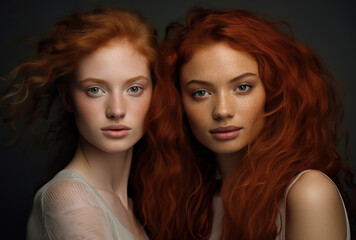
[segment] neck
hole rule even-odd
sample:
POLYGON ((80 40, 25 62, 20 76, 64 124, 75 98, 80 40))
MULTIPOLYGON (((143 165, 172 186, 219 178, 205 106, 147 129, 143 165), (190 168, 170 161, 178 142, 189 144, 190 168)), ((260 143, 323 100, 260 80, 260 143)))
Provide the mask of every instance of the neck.
POLYGON ((239 152, 228 154, 223 154, 215 153, 215 157, 222 179, 224 179, 230 175, 233 170, 237 167, 242 157, 242 154, 240 150, 239 152))
POLYGON ((98 189, 116 194, 121 200, 124 206, 128 208, 127 188, 132 158, 133 147, 124 152, 114 153, 110 153, 104 152, 84 140, 80 140, 74 158, 66 168, 67 169, 75 170, 77 172, 83 177, 94 187, 98 189))

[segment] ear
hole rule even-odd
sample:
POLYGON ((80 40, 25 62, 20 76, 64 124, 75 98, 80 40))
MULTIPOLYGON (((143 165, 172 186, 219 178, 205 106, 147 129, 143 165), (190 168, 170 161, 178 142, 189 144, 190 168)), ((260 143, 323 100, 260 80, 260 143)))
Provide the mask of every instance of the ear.
POLYGON ((58 88, 58 92, 60 99, 61 97, 62 102, 67 110, 67 111, 72 112, 73 112, 73 107, 72 100, 68 91, 67 87, 63 85, 60 85, 58 88))

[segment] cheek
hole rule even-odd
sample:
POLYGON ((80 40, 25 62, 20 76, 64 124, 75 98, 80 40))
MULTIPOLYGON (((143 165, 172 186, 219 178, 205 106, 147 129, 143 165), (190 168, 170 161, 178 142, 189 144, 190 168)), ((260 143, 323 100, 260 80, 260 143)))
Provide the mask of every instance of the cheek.
POLYGON ((144 120, 149 109, 150 105, 151 94, 143 99, 140 99, 140 101, 131 102, 129 108, 132 109, 132 115, 136 120, 139 124, 143 125, 144 124, 144 120))
POLYGON ((254 123, 252 127, 252 137, 254 138, 260 133, 263 128, 265 124, 265 118, 260 115, 258 118, 256 118, 254 123))
POLYGON ((101 103, 97 101, 92 101, 88 100, 88 98, 83 99, 85 98, 76 97, 78 98, 74 98, 73 104, 74 108, 74 113, 77 120, 83 122, 83 121, 88 122, 90 122, 96 119, 100 115, 103 110, 103 107, 101 103))
POLYGON ((247 120, 251 123, 258 121, 264 114, 265 113, 264 109, 264 105, 259 105, 259 104, 257 105, 251 105, 245 108, 242 114, 246 116, 247 120))
POLYGON ((257 135, 261 130, 264 126, 265 120, 264 113, 265 115, 265 99, 263 94, 262 97, 253 102, 252 107, 251 105, 250 110, 246 110, 246 115, 250 116, 249 117, 248 121, 251 122, 252 127, 252 131, 253 137, 257 135))
POLYGON ((183 102, 184 111, 186 115, 190 126, 193 132, 197 132, 200 128, 203 128, 208 118, 208 116, 206 116, 206 110, 204 111, 205 108, 201 106, 198 107, 194 106, 194 102, 193 104, 188 102, 183 102))
POLYGON ((90 122, 88 121, 93 121, 94 119, 93 117, 97 116, 98 114, 99 113, 93 110, 92 106, 88 107, 81 106, 75 109, 75 115, 76 119, 83 121, 90 122))
POLYGON ((141 112, 143 112, 144 117, 147 113, 150 107, 151 103, 151 94, 148 96, 142 101, 141 112))

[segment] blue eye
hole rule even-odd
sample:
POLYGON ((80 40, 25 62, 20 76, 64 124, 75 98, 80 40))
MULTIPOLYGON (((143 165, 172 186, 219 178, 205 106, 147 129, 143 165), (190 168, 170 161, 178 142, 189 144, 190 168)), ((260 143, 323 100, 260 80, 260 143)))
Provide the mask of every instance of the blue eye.
POLYGON ((95 95, 100 93, 103 92, 100 88, 96 87, 92 87, 88 89, 88 92, 92 94, 96 94, 95 95))
POLYGON ((134 93, 136 93, 141 89, 139 87, 135 86, 134 86, 130 88, 130 91, 134 93))
POLYGON ((193 94, 194 97, 202 97, 206 96, 207 92, 208 91, 202 90, 198 90, 200 91, 195 91, 193 94))
POLYGON ((142 87, 137 86, 133 86, 128 89, 129 93, 133 94, 134 95, 140 95, 143 91, 142 87))
POLYGON ((237 87, 236 89, 241 92, 245 92, 251 89, 252 86, 248 84, 242 84, 238 86, 237 87))

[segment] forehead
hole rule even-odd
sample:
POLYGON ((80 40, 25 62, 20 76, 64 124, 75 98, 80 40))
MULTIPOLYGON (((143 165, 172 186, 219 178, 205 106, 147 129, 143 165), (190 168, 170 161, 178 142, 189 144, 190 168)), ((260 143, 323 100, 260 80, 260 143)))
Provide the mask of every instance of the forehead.
POLYGON ((227 43, 219 42, 203 46, 196 51, 188 62, 183 65, 180 72, 181 78, 180 80, 184 82, 193 79, 205 80, 230 79, 247 72, 250 72, 258 75, 258 66, 256 60, 249 54, 245 52, 237 50, 231 47, 227 43))
POLYGON ((148 59, 137 51, 132 44, 125 40, 116 40, 104 45, 91 54, 84 57, 79 62, 76 69, 76 75, 79 80, 90 77, 108 80, 113 79, 127 79, 139 75, 148 76, 150 75, 148 59))

